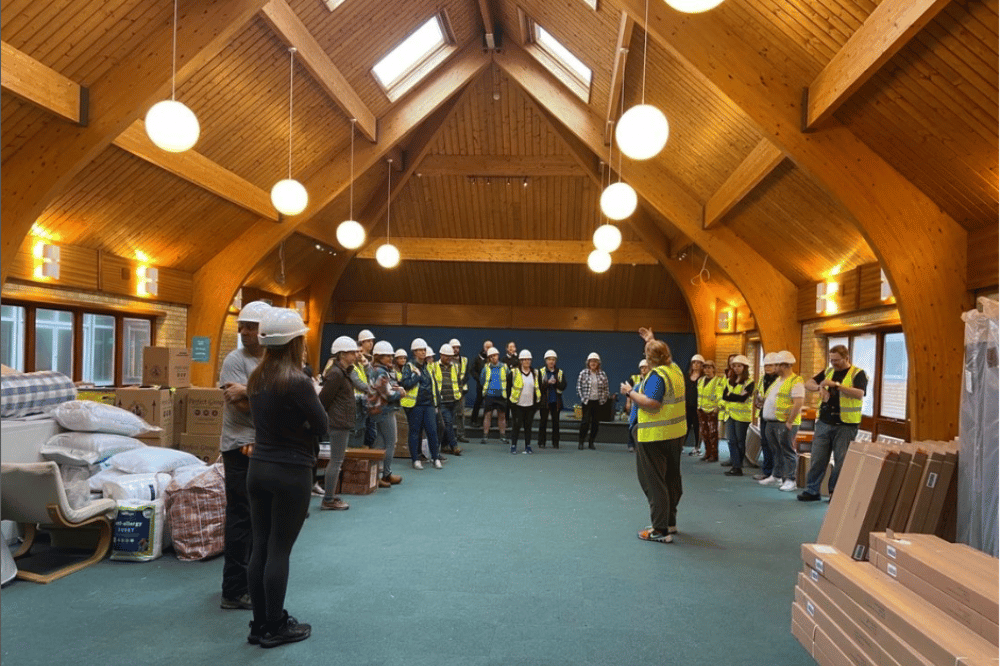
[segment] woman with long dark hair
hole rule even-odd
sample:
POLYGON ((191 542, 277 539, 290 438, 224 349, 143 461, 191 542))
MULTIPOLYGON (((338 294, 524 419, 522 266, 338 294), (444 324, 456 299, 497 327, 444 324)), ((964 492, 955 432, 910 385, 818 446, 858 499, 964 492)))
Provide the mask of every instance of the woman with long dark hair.
POLYGON ((688 455, 698 455, 701 439, 698 412, 698 389, 699 381, 703 374, 703 364, 705 360, 701 354, 695 354, 690 360, 685 377, 685 411, 687 426, 687 440, 692 440, 692 448, 688 455))
POLYGON ((726 434, 730 455, 730 469, 724 473, 729 476, 741 476, 746 450, 746 440, 752 414, 752 405, 753 383, 749 375, 749 359, 743 355, 735 355, 730 365, 729 378, 724 381, 722 400, 725 405, 725 416, 726 434))
POLYGON ((311 381, 302 371, 304 336, 308 330, 296 311, 275 307, 264 315, 259 326, 259 340, 265 350, 263 358, 248 380, 247 391, 256 434, 247 473, 247 486, 251 513, 253 544, 248 570, 249 587, 254 617, 250 624, 249 642, 268 648, 309 638, 311 625, 298 623, 284 608, 291 551, 308 511, 319 437, 326 433, 328 420, 311 381))

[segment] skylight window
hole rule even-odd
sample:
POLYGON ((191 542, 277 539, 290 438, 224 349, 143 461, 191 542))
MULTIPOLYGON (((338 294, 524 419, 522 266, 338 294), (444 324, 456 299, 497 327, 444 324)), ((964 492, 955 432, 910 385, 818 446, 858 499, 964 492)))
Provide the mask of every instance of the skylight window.
POLYGON ((592 76, 592 71, 567 49, 547 31, 539 25, 535 24, 535 35, 538 45, 559 61, 589 87, 592 76))
POLYGON ((549 32, 524 13, 522 9, 518 8, 522 24, 521 37, 527 51, 543 65, 557 78, 585 102, 589 103, 592 75, 592 70, 577 57, 549 32))
POLYGON ((374 76, 389 98, 394 102, 449 55, 454 49, 441 15, 435 15, 425 22, 378 62, 372 70, 374 76))

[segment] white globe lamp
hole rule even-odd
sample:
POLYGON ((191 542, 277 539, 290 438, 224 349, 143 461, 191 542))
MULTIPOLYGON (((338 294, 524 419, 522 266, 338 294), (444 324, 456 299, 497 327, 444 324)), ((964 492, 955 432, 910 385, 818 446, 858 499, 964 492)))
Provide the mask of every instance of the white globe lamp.
POLYGON ((609 253, 618 249, 622 242, 622 235, 620 230, 615 225, 609 224, 603 224, 596 229, 593 236, 593 242, 596 249, 609 253))
POLYGON ((400 262, 400 252, 394 245, 387 243, 380 246, 376 252, 376 260, 382 267, 390 269, 396 267, 400 262))
POLYGON ((172 100, 164 100, 153 105, 148 111, 145 118, 145 126, 147 134, 152 142, 161 149, 170 152, 183 152, 193 147, 200 136, 200 125, 194 113, 182 103, 172 100))
POLYGON ((686 13, 698 13, 710 10, 721 4, 722 0, 666 0, 668 5, 678 11, 686 13))
POLYGON ((365 233, 364 228, 356 221, 350 219, 339 224, 336 231, 336 236, 339 243, 347 249, 357 249, 364 243, 365 237, 365 233))
POLYGON ((610 254, 604 251, 596 249, 590 253, 587 260, 588 267, 595 273, 604 273, 609 269, 612 263, 612 258, 610 254))
POLYGON ((624 155, 634 160, 646 160, 658 154, 666 144, 669 134, 669 126, 666 118, 662 112, 654 106, 647 104, 641 104, 632 107, 622 115, 616 127, 615 134, 618 146, 624 155))
POLYGON ((609 185, 603 192, 600 199, 600 207, 605 216, 613 220, 622 220, 628 217, 635 211, 637 204, 637 196, 635 190, 623 181, 609 185))
POLYGON ((290 178, 278 181, 271 189, 271 201, 275 208, 282 214, 287 216, 296 215, 302 212, 308 206, 308 194, 303 185, 296 180, 290 178))

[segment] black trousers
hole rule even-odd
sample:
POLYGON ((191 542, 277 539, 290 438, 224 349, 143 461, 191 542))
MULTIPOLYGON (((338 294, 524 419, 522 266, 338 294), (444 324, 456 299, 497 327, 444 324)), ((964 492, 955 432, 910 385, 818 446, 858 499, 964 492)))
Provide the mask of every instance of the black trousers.
POLYGON ((483 389, 482 384, 476 381, 476 396, 471 417, 471 423, 475 426, 479 421, 479 413, 484 401, 483 389))
POLYGON ((539 406, 539 414, 540 420, 539 427, 538 442, 540 447, 545 445, 547 433, 547 424, 550 417, 552 421, 552 440, 554 447, 558 448, 560 440, 559 416, 560 412, 558 403, 547 403, 539 406))
POLYGON ((594 443, 597 435, 599 423, 598 411, 601 405, 598 400, 587 400, 582 407, 582 416, 579 434, 579 440, 582 444, 586 439, 590 444, 594 443))
POLYGON ((276 622, 281 619, 288 582, 290 553, 305 519, 309 507, 313 475, 313 467, 281 464, 250 459, 247 480, 253 530, 253 546, 248 569, 249 591, 251 597, 255 622, 276 622))
POLYGON ((536 409, 536 405, 526 406, 511 404, 511 410, 513 417, 513 429, 511 442, 514 447, 517 447, 518 437, 523 427, 525 439, 525 447, 530 446, 531 440, 531 429, 536 409))
POLYGON ((252 535, 250 507, 247 491, 247 473, 249 458, 238 449, 222 452, 225 483, 226 503, 224 533, 224 551, 222 589, 222 596, 226 599, 237 599, 248 592, 247 570, 252 544, 252 535))

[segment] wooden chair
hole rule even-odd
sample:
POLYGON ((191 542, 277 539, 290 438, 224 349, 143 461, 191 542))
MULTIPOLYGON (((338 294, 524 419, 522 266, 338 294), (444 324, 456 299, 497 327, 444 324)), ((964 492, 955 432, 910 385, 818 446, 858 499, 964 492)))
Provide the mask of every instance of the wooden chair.
POLYGON ((95 528, 99 531, 98 540, 94 553, 85 559, 43 574, 19 570, 16 577, 26 580, 44 584, 78 571, 103 559, 110 548, 112 536, 112 524, 106 514, 116 508, 116 502, 111 499, 95 500, 78 509, 70 508, 57 464, 51 461, 36 463, 2 463, 0 471, 0 518, 20 523, 25 535, 23 544, 14 554, 15 560, 28 554, 36 536, 38 525, 60 528, 95 528))

